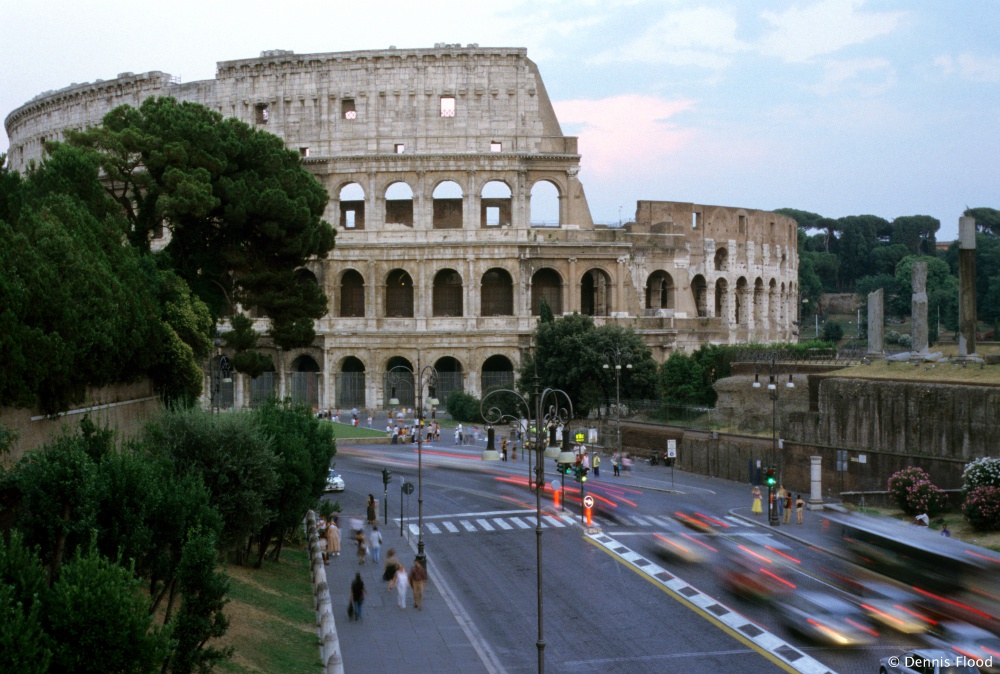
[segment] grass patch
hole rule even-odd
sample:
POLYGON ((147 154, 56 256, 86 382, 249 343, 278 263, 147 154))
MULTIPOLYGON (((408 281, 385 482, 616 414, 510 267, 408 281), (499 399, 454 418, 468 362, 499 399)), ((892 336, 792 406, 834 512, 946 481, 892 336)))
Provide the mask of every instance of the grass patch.
POLYGON ((386 434, 384 430, 376 430, 361 426, 355 426, 348 424, 337 422, 332 422, 333 429, 335 438, 385 438, 386 434))
MULTIPOLYGON (((929 362, 916 367, 911 364, 899 362, 890 365, 885 362, 874 362, 870 365, 860 364, 820 375, 826 377, 911 381, 944 384, 992 386, 1000 386, 1000 366, 991 365, 981 369, 979 365, 972 365, 966 368, 950 363, 936 364, 933 368, 929 362)), ((942 349, 947 357, 949 351, 942 349)), ((955 353, 950 355, 957 355, 957 348, 955 353)))
POLYGON ((312 591, 307 552, 301 547, 286 546, 282 549, 280 562, 265 561, 261 569, 233 566, 226 568, 230 581, 230 601, 226 609, 230 624, 227 634, 217 642, 217 646, 233 646, 236 650, 232 659, 217 666, 216 671, 244 674, 278 672, 293 674, 319 672, 322 666, 315 628, 315 614, 312 603, 312 591))

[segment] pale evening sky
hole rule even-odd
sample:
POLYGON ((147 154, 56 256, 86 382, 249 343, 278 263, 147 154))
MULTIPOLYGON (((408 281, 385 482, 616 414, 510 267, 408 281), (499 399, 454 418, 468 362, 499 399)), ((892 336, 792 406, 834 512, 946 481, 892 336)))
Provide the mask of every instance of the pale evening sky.
MULTIPOLYGON (((517 0, 500 2, 323 0, 243 1, 0 0, 0 112, 3 116, 41 92, 79 82, 114 78, 119 72, 161 70, 190 81, 214 78, 216 61, 256 57, 264 49, 286 49, 301 53, 431 47, 438 42, 525 48, 538 65, 565 134, 579 136, 583 182, 596 223, 629 220, 640 198, 766 209, 792 207, 832 217, 870 213, 887 218, 925 213, 943 222, 938 239, 953 239, 964 207, 1000 207, 1000 4, 993 0, 517 0)), ((0 153, 8 148, 7 133, 0 131, 0 153)))

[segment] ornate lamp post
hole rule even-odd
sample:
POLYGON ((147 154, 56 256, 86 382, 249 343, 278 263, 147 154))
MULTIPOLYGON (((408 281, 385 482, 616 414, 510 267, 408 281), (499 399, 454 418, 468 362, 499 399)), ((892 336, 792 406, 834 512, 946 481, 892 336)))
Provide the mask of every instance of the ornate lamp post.
MULTIPOLYGON (((573 416, 571 397, 562 390, 549 388, 539 391, 539 381, 536 373, 534 383, 534 421, 535 436, 532 449, 536 454, 535 472, 536 518, 537 613, 538 617, 538 638, 536 644, 538 651, 538 674, 544 674, 543 599, 542 551, 542 519, 541 496, 545 482, 544 455, 546 426, 550 423, 563 423, 565 433, 569 433, 568 422, 573 416), (558 407, 560 396, 564 397, 569 409, 558 407), (546 404, 550 405, 547 412, 543 415, 546 404)), ((519 412, 522 408, 530 422, 532 415, 532 407, 530 399, 511 389, 494 389, 482 399, 480 412, 487 423, 493 425, 504 420, 520 422, 518 417, 504 412, 500 408, 487 406, 487 400, 498 394, 508 394, 516 402, 519 412)))
POLYGON ((390 405, 398 405, 399 401, 395 396, 395 388, 407 373, 414 380, 417 413, 416 417, 417 427, 415 431, 418 450, 418 550, 416 558, 426 569, 426 556, 424 550, 422 515, 423 500, 422 495, 422 450, 424 426, 423 392, 426 385, 428 392, 427 403, 433 407, 437 406, 439 402, 435 395, 435 390, 438 373, 431 364, 421 368, 418 353, 416 372, 405 366, 397 366, 387 371, 387 379, 393 390, 393 395, 390 401, 390 405))
POLYGON ((232 367, 226 355, 220 355, 217 359, 213 358, 210 362, 211 368, 210 367, 211 386, 210 390, 211 396, 210 406, 213 414, 219 413, 221 407, 220 403, 222 384, 232 382, 231 374, 232 367))
POLYGON ((616 346, 605 350, 604 354, 608 362, 603 365, 603 369, 610 370, 613 365, 616 385, 616 403, 617 451, 620 461, 621 453, 620 407, 620 382, 623 360, 625 363, 625 369, 630 370, 634 367, 631 362, 632 358, 632 353, 630 349, 626 348, 621 348, 616 346))
MULTIPOLYGON (((772 446, 770 467, 767 472, 768 502, 768 521, 770 526, 780 526, 780 521, 778 514, 776 474, 777 468, 776 404, 778 399, 778 389, 776 381, 777 373, 776 362, 777 354, 772 352, 768 358, 767 365, 769 372, 769 378, 767 388, 772 405, 772 446)), ((761 388, 759 376, 763 366, 755 365, 755 378, 753 384, 753 388, 757 389, 761 388)), ((785 387, 789 389, 794 388, 794 382, 790 373, 785 387)))

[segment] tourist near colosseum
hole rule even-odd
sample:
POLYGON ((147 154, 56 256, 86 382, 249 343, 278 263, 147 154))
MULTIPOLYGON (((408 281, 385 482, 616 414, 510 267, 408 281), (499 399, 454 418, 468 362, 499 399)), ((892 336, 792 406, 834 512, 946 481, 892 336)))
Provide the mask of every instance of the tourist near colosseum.
MULTIPOLYGON (((276 391, 322 408, 382 408, 391 395, 385 373, 400 364, 412 370, 433 364, 438 373, 438 398, 458 388, 479 396, 490 386, 512 383, 545 301, 556 315, 578 312, 592 316, 597 325, 614 324, 636 330, 661 363, 677 348, 690 352, 701 345, 791 340, 798 298, 795 220, 779 214, 747 208, 639 199, 631 223, 594 224, 579 176, 582 158, 575 137, 563 135, 538 69, 523 49, 440 44, 431 49, 394 49, 300 55, 281 50, 264 52, 257 58, 219 62, 215 79, 183 83, 163 72, 133 73, 41 94, 6 116, 10 166, 21 171, 43 158, 44 142, 63 139, 65 131, 98 125, 107 111, 160 95, 197 103, 281 137, 331 195, 325 217, 337 230, 336 245, 327 258, 313 260, 303 272, 322 286, 329 300, 328 314, 316 324, 317 337, 312 347, 273 354, 277 371, 252 380, 237 374, 219 390, 223 407, 251 405, 276 391)), ((395 392, 402 405, 413 404, 413 390, 395 392)), ((266 330, 266 317, 257 317, 261 333, 266 330)))

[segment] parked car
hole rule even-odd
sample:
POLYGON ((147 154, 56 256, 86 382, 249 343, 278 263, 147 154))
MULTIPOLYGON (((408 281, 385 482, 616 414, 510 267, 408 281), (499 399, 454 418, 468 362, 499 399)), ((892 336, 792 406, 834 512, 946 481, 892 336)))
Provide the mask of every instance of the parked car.
POLYGON ((343 477, 338 472, 331 468, 329 471, 326 482, 325 491, 328 492, 341 492, 345 490, 345 483, 343 477))
POLYGON ((880 660, 879 674, 978 674, 978 670, 973 666, 964 663, 963 655, 947 649, 915 649, 896 656, 886 657, 880 660))
POLYGON ((823 592, 799 592, 786 597, 780 598, 775 605, 776 610, 782 621, 788 629, 814 641, 835 646, 849 646, 870 644, 874 642, 878 634, 869 624, 863 612, 853 604, 832 594, 823 592))
POLYGON ((1000 637, 982 628, 966 623, 958 621, 946 621, 940 623, 927 633, 924 638, 935 647, 954 650, 972 660, 977 660, 983 663, 978 665, 981 672, 993 674, 1000 673, 1000 637))

